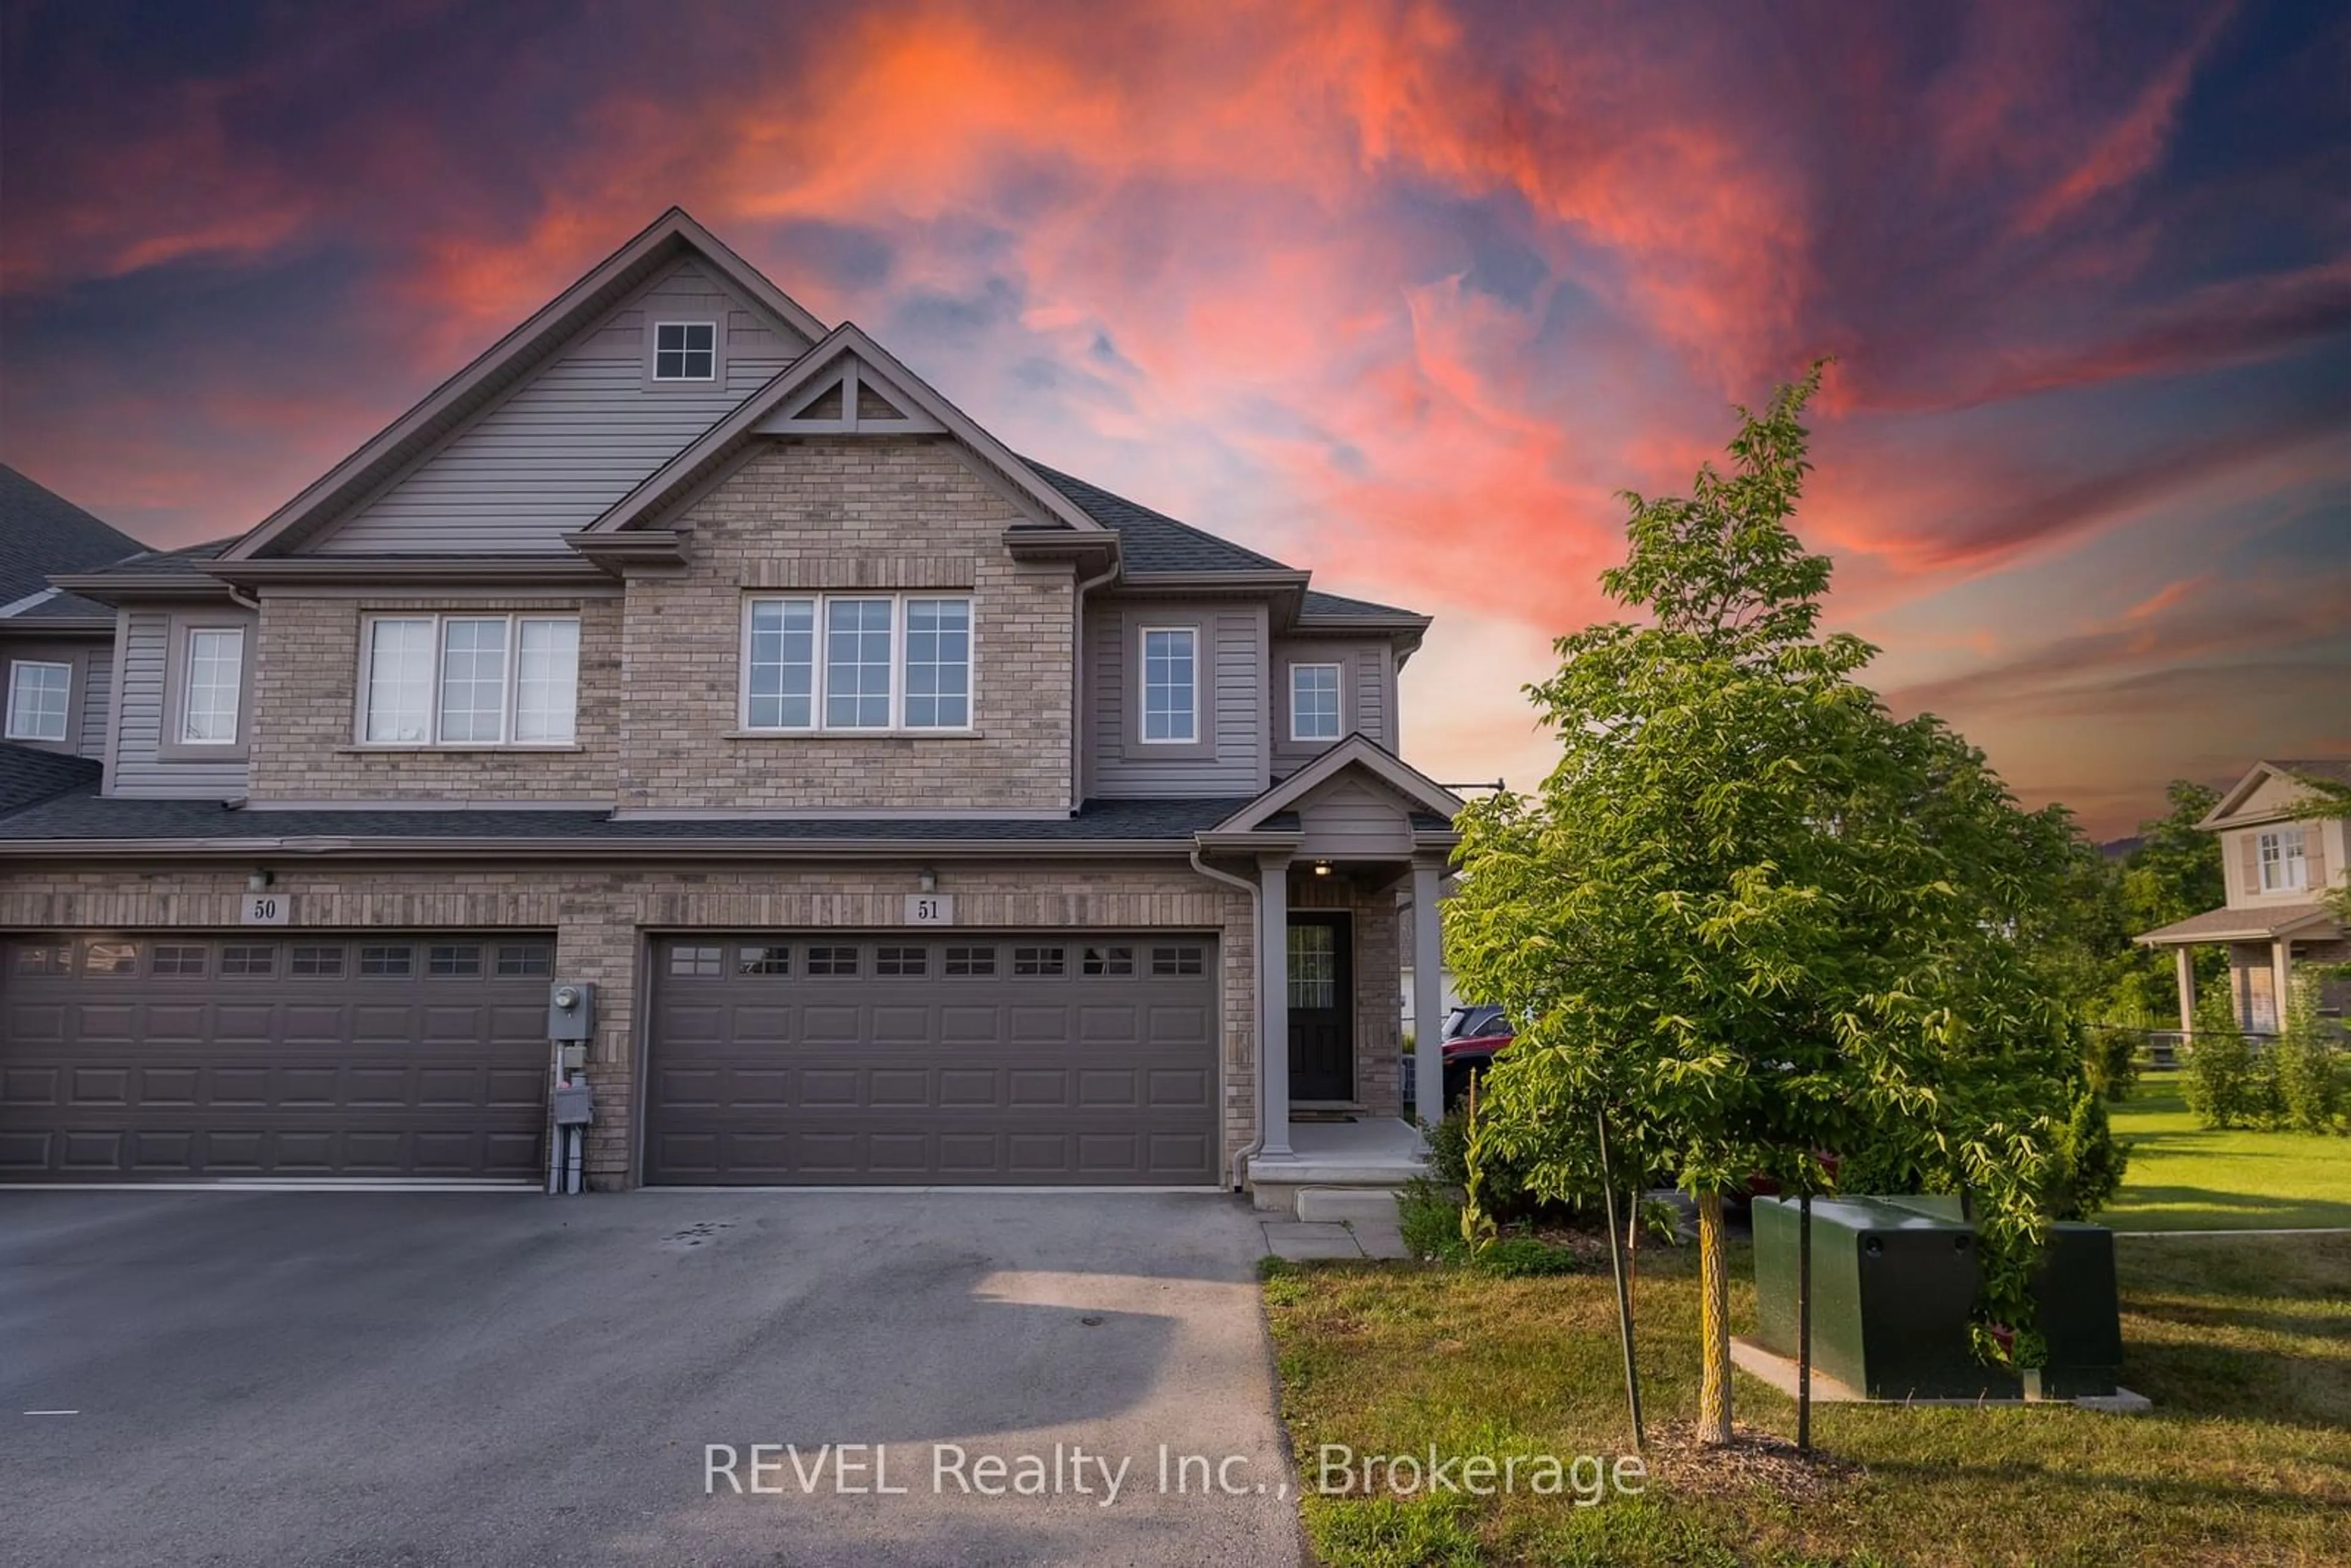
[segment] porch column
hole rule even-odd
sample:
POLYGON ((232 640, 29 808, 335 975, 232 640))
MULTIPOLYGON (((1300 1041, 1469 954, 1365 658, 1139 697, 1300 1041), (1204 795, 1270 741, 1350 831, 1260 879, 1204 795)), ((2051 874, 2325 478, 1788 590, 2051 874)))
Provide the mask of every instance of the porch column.
POLYGON ((2273 941, 2272 949, 2274 1001, 2273 1009, 2276 1031, 2282 1036, 2285 1030, 2292 993, 2292 942, 2290 938, 2281 937, 2273 941))
POLYGON ((2179 994, 2179 1029, 2184 1041, 2193 1037, 2197 999, 2197 989, 2191 946, 2182 945, 2175 947, 2176 976, 2179 994))
POLYGON ((1421 1122, 1433 1125, 1441 1121, 1445 1112, 1441 1040, 1443 1022, 1441 930, 1437 904, 1443 866, 1439 861, 1418 856, 1412 866, 1416 1092, 1415 1113, 1421 1122))
POLYGON ((1259 857, 1261 927, 1259 943, 1259 1061, 1261 1155, 1290 1155, 1287 947, 1288 913, 1287 883, 1290 857, 1270 854, 1259 857))

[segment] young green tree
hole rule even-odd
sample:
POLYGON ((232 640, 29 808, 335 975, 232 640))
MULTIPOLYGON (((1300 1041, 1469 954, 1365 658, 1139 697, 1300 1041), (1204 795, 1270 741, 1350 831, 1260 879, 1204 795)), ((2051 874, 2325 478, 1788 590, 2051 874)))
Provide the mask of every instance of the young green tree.
MULTIPOLYGON (((2197 826, 2219 802, 2219 791, 2189 780, 2174 779, 2166 790, 2170 810, 2162 817, 2140 822, 2140 842, 2124 858, 2119 892, 2126 935, 2135 936, 2224 905, 2226 891, 2219 837, 2197 826)), ((2113 1021, 2137 1026, 2169 1028, 2177 1019, 2178 996, 2174 957, 2169 951, 2126 946, 2105 1010, 2113 1021)), ((2199 994, 2226 986, 2226 950, 2215 945, 2194 952, 2199 994)))
POLYGON ((1487 1078, 1479 1143, 1524 1166, 1540 1187, 1573 1182, 1593 1115, 1698 1200, 1702 1279, 1701 1439, 1720 1444, 1731 1437, 1722 1195, 1757 1172, 1802 1192, 1826 1187, 1819 1150, 1855 1155, 1974 1197, 1988 1278, 1983 1317, 2016 1327, 2023 1358, 2033 1354, 2026 1281, 2063 1176, 2059 1149, 2085 1085, 2062 987, 2035 956, 2032 936, 2056 906, 2074 834, 2063 811, 2022 812, 1975 748, 1931 716, 1896 723, 1857 678, 1876 651, 1855 636, 1817 632, 1831 563, 1803 549, 1789 526, 1808 465, 1801 410, 1818 385, 1819 369, 1742 421, 1727 473, 1702 468, 1688 497, 1629 497, 1629 559, 1601 580, 1612 597, 1643 618, 1595 625, 1558 640, 1559 673, 1529 691, 1563 755, 1533 797, 1498 793, 1462 817, 1462 894, 1447 905, 1447 942, 1466 991, 1502 1003, 1519 1022, 1518 1043, 1487 1078))

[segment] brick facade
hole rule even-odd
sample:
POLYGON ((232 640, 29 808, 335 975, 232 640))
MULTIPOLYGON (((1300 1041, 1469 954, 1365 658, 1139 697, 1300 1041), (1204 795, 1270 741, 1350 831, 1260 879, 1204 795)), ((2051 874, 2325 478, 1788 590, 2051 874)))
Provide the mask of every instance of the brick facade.
POLYGON ((629 582, 623 662, 630 691, 663 695, 624 707, 619 804, 624 810, 782 810, 815 807, 1057 810, 1071 805, 1074 573, 1071 566, 1015 563, 999 537, 1024 516, 954 447, 915 437, 799 440, 762 450, 686 511, 679 525, 691 529, 690 565, 683 574, 637 576, 629 582), (737 730, 745 596, 759 590, 927 590, 969 592, 974 601, 974 737, 741 736, 737 730))
MULTIPOLYGON (((587 1148, 587 1173, 598 1190, 623 1189, 635 1180, 637 1101, 646 1043, 642 1024, 646 938, 659 932, 895 928, 921 866, 848 862, 700 870, 623 865, 557 868, 532 864, 278 865, 276 888, 292 900, 297 930, 526 931, 555 933, 559 974, 598 986, 597 1035, 590 1069, 601 1111, 587 1148)), ((1166 928, 1217 933, 1221 964, 1220 1088, 1225 1167, 1256 1134, 1254 977, 1256 957, 1250 900, 1182 866, 1139 861, 1014 866, 925 861, 956 900, 957 925, 974 929, 1166 928)), ((12 873, 0 889, 0 929, 62 932, 235 928, 246 870, 180 865, 12 873)))

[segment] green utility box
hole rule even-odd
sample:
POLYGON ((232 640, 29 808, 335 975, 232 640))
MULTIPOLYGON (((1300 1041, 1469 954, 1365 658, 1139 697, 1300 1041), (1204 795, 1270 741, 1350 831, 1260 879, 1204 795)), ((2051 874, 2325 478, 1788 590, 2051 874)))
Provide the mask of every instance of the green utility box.
MULTIPOLYGON (((1960 1218, 1958 1198, 1855 1197, 1813 1201, 1813 1364, 1818 1370, 1872 1398, 2019 1398, 2025 1391, 2016 1374, 1979 1362, 1970 1350, 1968 1320, 1980 1286, 1973 1228, 1960 1218)), ((2041 1382, 2043 1398, 2113 1395, 2122 1357, 2112 1233, 2102 1226, 2057 1224, 2035 1283, 2038 1325, 2050 1348, 2041 1382)), ((1758 1199, 1752 1205, 1759 1340, 1768 1350, 1792 1358, 1797 1352, 1800 1207, 1795 1199, 1758 1199)))

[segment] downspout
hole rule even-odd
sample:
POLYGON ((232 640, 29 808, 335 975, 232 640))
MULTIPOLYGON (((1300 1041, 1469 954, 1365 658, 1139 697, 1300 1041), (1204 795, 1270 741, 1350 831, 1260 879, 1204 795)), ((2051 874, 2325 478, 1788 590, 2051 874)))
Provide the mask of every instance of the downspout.
MULTIPOLYGON (((1253 940, 1262 940, 1261 889, 1255 882, 1207 866, 1201 858, 1202 850, 1196 838, 1187 856, 1192 869, 1203 875, 1239 889, 1249 896, 1253 940)), ((1259 1116, 1258 1135, 1234 1155, 1230 1171, 1231 1187, 1240 1188, 1247 1161, 1262 1148, 1266 1117, 1262 1060, 1255 1076, 1259 1116)), ((1259 993, 1255 1032, 1262 1058, 1264 998, 1259 993)), ((1264 972, 1260 964, 1253 990, 1261 991, 1264 972)))
POLYGON ((1087 594, 1119 576, 1123 567, 1115 558, 1110 567, 1095 577, 1079 580, 1073 589, 1072 706, 1071 798, 1072 816, 1083 804, 1086 752, 1092 739, 1084 727, 1088 680, 1085 643, 1085 603, 1087 594))

